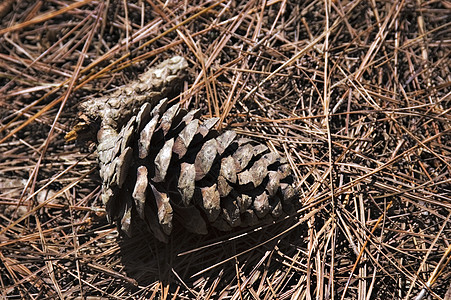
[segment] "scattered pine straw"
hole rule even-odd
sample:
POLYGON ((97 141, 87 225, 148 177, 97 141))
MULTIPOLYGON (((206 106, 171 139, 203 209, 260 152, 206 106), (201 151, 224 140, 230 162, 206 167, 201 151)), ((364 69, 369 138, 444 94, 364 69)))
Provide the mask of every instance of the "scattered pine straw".
POLYGON ((117 299, 144 298, 155 299, 451 299, 451 280, 451 2, 443 0, 348 1, 344 0, 304 1, 287 0, 239 1, 14 1, 6 0, 0 4, 0 159, 0 298, 5 299, 117 299), (302 208, 288 219, 270 225, 227 233, 213 231, 204 237, 175 231, 168 244, 162 244, 143 231, 130 238, 119 235, 114 224, 108 224, 100 196, 100 180, 93 143, 65 143, 64 136, 76 122, 79 102, 108 93, 133 80, 152 65, 175 55, 185 56, 190 66, 183 93, 176 100, 188 109, 201 108, 205 117, 219 116, 222 128, 232 128, 244 136, 253 136, 288 158, 295 174, 302 208))

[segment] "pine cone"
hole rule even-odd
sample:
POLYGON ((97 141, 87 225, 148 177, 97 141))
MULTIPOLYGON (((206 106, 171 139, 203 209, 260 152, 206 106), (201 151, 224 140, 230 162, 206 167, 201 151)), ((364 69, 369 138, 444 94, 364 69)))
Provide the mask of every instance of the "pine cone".
MULTIPOLYGON (((214 128, 219 118, 213 118, 201 121, 199 110, 188 111, 177 105, 169 106, 167 100, 163 99, 156 105, 146 102, 141 105, 137 113, 130 117, 127 123, 117 132, 117 121, 105 120, 106 113, 102 112, 102 125, 98 135, 98 151, 101 177, 103 181, 102 199, 111 220, 118 221, 120 229, 131 236, 133 220, 137 218, 145 221, 155 236, 162 241, 167 241, 176 220, 189 231, 200 234, 206 234, 210 225, 224 231, 237 227, 249 226, 271 221, 291 211, 295 198, 292 173, 286 160, 270 150, 264 145, 246 138, 239 138, 234 131, 217 132, 214 128)), ((124 89, 132 90, 129 87, 140 84, 133 83, 124 89)), ((108 101, 115 102, 113 94, 108 101)), ((127 99, 121 103, 133 103, 127 99)), ((123 91, 115 94, 124 95, 123 91)))

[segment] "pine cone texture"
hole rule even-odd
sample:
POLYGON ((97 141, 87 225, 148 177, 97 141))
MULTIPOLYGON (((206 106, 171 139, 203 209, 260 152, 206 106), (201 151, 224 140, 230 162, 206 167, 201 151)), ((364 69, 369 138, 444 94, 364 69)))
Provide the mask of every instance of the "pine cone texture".
MULTIPOLYGON (((142 80, 130 84, 110 96, 84 104, 85 114, 94 116, 97 110, 102 120, 98 135, 98 156, 103 187, 102 198, 111 221, 117 221, 120 229, 128 235, 132 235, 132 225, 135 219, 143 220, 159 240, 166 241, 175 224, 180 224, 189 231, 200 234, 206 234, 210 225, 226 232, 235 227, 250 226, 274 220, 291 211, 296 197, 291 170, 287 161, 276 153, 272 152, 264 145, 253 140, 238 137, 234 131, 219 132, 214 129, 219 118, 200 120, 200 110, 187 111, 178 105, 169 105, 166 99, 155 101, 158 97, 162 98, 165 93, 151 96, 152 101, 132 101, 139 94, 140 99, 146 97, 141 91, 146 89, 142 80), (121 109, 127 113, 121 114, 121 109)), ((182 58, 173 58, 177 66, 169 72, 165 71, 167 62, 148 72, 155 75, 167 72, 173 80, 181 77, 187 62, 182 58)), ((171 81, 159 79, 161 89, 170 89, 171 81)))
POLYGON ((239 226, 248 226, 270 221, 291 210, 295 192, 292 186, 293 178, 287 161, 261 144, 249 139, 237 137, 234 131, 219 132, 213 129, 217 122, 217 117, 200 122, 198 110, 188 112, 176 105, 167 108, 167 102, 164 98, 154 109, 148 104, 143 105, 137 115, 132 117, 117 135, 109 143, 115 147, 107 150, 99 146, 99 157, 101 164, 101 175, 104 185, 102 198, 112 219, 118 220, 123 231, 130 235, 132 218, 138 217, 145 220, 155 235, 162 241, 172 232, 175 217, 190 231, 201 234, 207 233, 207 223, 221 230, 226 231, 239 226))

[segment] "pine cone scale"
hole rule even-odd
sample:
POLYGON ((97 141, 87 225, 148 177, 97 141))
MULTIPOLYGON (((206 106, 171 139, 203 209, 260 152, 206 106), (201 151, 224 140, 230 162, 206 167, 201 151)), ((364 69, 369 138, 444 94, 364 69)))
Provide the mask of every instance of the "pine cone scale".
POLYGON ((143 159, 147 157, 149 153, 150 142, 155 129, 158 121, 158 116, 154 116, 149 123, 145 125, 145 126, 140 132, 139 141, 138 139, 139 155, 139 159, 143 159))
POLYGON ((169 198, 167 194, 162 192, 158 191, 153 184, 150 184, 154 197, 157 208, 157 214, 159 222, 165 234, 169 235, 172 231, 172 222, 173 212, 172 207, 169 202, 169 198))
POLYGON ((197 132, 199 124, 199 120, 193 120, 188 123, 188 124, 181 132, 177 138, 174 146, 174 150, 173 151, 178 155, 179 159, 183 158, 183 157, 186 153, 190 144, 194 137, 197 132))
POLYGON ((141 219, 145 218, 144 212, 145 212, 144 208, 146 203, 146 190, 148 186, 148 172, 146 167, 144 166, 139 166, 137 170, 137 173, 136 184, 133 191, 132 196, 135 202, 135 204, 137 212, 141 219))
POLYGON ((182 163, 181 166, 180 175, 177 186, 180 193, 182 197, 182 201, 185 206, 189 205, 194 194, 195 188, 195 177, 196 173, 194 164, 182 163))
POLYGON ((153 178, 151 179, 155 182, 162 182, 165 180, 168 168, 169 168, 170 161, 172 157, 172 150, 174 143, 174 139, 170 139, 164 143, 164 145, 157 155, 154 162, 155 164, 155 174, 153 178))
POLYGON ((210 222, 214 222, 217 218, 219 215, 221 207, 220 204, 220 198, 218 190, 217 192, 216 184, 211 185, 213 186, 200 188, 202 197, 202 206, 205 211, 207 215, 209 223, 210 222))
POLYGON ((195 180, 199 181, 207 175, 211 168, 213 164, 217 154, 216 142, 213 138, 204 143, 201 149, 196 156, 194 164, 196 173, 195 180))

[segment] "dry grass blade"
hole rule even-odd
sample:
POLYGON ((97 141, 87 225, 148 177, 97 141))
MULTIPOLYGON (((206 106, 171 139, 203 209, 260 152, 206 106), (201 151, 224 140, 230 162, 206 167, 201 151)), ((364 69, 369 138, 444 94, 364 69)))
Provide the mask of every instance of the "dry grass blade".
MULTIPOLYGON (((279 0, 223 1, 123 1, 1 1, 0 5, 0 299, 112 298, 191 299, 446 299, 450 298, 451 226, 451 37, 450 1, 399 0, 382 2, 334 0, 312 1, 279 0), (202 116, 220 118, 216 128, 234 130, 239 136, 258 140, 272 151, 282 154, 293 171, 301 208, 287 218, 253 228, 238 228, 227 233, 213 230, 206 235, 192 234, 176 225, 166 245, 144 230, 126 237, 108 222, 102 194, 96 147, 96 127, 86 133, 87 142, 65 142, 64 136, 77 122, 81 102, 115 92, 158 63, 173 56, 183 56, 189 65, 182 92, 168 101, 188 110, 199 109, 202 116)), ((250 183, 262 180, 248 177, 250 183)))
MULTIPOLYGON (((13 31, 18 30, 37 23, 40 23, 53 18, 57 16, 66 12, 87 4, 93 0, 86 0, 82 1, 76 2, 61 9, 55 12, 50 12, 45 14, 26 21, 22 23, 17 24, 0 30, 0 35, 13 31)), ((11 5, 10 1, 5 1, 5 6, 9 5, 10 7, 11 5)))

